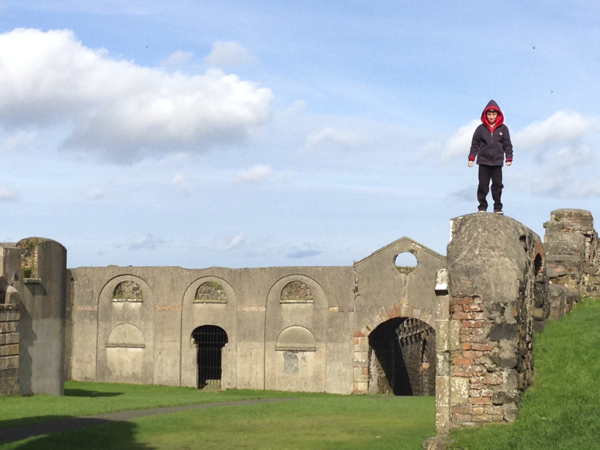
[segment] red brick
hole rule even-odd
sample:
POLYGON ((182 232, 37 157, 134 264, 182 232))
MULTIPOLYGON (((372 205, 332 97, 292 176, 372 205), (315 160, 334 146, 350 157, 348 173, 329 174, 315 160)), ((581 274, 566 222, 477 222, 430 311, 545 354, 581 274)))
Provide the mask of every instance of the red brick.
POLYGON ((470 403, 473 404, 480 404, 487 405, 491 403, 491 402, 490 398, 485 397, 475 398, 471 397, 473 398, 470 398, 470 403))
POLYGON ((484 325, 482 321, 470 320, 466 320, 462 322, 462 327, 465 328, 480 328, 484 325))
POLYGON ((452 311, 455 312, 462 312, 463 310, 463 306, 461 305, 456 304, 452 306, 452 311))
POLYGON ((354 331, 354 337, 366 337, 366 335, 359 331, 354 331))
POLYGON ((464 305, 463 308, 464 311, 477 312, 483 312, 483 307, 482 305, 472 304, 470 305, 464 305))
POLYGON ((469 318, 467 313, 461 312, 457 312, 453 314, 452 315, 452 319, 457 320, 465 320, 469 318))
POLYGON ((451 371, 451 375, 455 377, 459 377, 468 378, 470 377, 471 373, 464 370, 466 368, 463 366, 453 366, 451 371))
POLYGON ((473 344, 467 343, 463 343, 462 345, 462 349, 465 350, 469 350, 471 349, 473 344))
POLYGON ((452 304, 469 305, 473 303, 473 298, 469 297, 456 297, 452 299, 452 304))
POLYGON ((472 359, 468 358, 453 358, 452 361, 453 364, 458 365, 472 365, 473 361, 472 359))
POLYGON ((472 343, 471 345, 470 343, 472 351, 473 350, 482 351, 490 351, 494 349, 495 347, 495 345, 490 344, 486 344, 472 343))

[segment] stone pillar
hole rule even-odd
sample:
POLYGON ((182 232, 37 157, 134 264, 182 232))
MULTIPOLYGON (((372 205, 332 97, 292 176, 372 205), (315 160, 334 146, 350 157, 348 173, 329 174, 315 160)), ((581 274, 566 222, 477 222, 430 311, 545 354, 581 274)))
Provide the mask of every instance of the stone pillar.
MULTIPOLYGON (((473 214, 456 218, 451 221, 451 240, 448 246, 448 280, 449 308, 448 335, 449 369, 449 409, 448 428, 491 422, 506 422, 516 419, 522 393, 530 384, 533 366, 532 356, 536 279, 543 280, 544 256, 542 244, 538 236, 522 224, 508 217, 492 214, 473 214)), ((439 404, 438 413, 443 413, 445 405, 439 404)), ((545 289, 544 283, 539 283, 538 289, 545 289)), ((540 298, 548 298, 543 291, 540 298)))
POLYGON ((21 296, 21 318, 18 328, 20 335, 20 394, 25 395, 41 394, 56 395, 63 395, 64 391, 65 328, 67 275, 66 264, 66 249, 56 241, 42 238, 27 238, 16 244, 22 250, 21 265, 22 278, 16 283, 21 296))
POLYGON ((600 296, 600 256, 596 251, 598 236, 593 227, 593 217, 589 211, 574 209, 559 209, 551 212, 551 219, 544 224, 545 229, 544 244, 546 255, 547 272, 551 284, 563 286, 579 297, 588 296, 596 297, 600 296))

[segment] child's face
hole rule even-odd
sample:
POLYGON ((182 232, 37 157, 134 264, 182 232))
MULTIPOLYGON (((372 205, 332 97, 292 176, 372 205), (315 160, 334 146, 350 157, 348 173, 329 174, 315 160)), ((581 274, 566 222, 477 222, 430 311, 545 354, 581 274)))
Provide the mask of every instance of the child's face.
POLYGON ((487 118, 490 124, 494 124, 496 121, 498 113, 494 110, 490 110, 486 112, 487 118))

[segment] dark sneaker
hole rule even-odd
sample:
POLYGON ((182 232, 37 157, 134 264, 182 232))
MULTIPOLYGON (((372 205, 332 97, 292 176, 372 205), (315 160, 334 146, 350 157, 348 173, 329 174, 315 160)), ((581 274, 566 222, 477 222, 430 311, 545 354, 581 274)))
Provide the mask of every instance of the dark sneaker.
POLYGON ((502 210, 497 210, 493 212, 496 214, 502 215, 504 214, 502 210))

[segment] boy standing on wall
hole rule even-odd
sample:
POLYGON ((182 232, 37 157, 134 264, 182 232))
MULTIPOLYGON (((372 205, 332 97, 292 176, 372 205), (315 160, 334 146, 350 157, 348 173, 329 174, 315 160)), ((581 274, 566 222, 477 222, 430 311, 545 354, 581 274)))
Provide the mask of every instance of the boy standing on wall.
POLYGON ((477 198, 479 202, 478 212, 486 212, 488 204, 486 198, 490 188, 490 179, 492 182, 491 190, 494 203, 494 212, 503 215, 501 199, 503 186, 502 181, 502 168, 506 153, 506 166, 512 165, 513 150, 508 129, 503 123, 504 117, 495 100, 490 100, 481 115, 482 124, 478 126, 473 136, 472 143, 470 150, 468 166, 473 167, 476 156, 479 167, 479 183, 477 191, 477 198))

